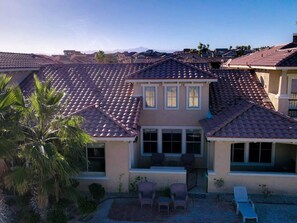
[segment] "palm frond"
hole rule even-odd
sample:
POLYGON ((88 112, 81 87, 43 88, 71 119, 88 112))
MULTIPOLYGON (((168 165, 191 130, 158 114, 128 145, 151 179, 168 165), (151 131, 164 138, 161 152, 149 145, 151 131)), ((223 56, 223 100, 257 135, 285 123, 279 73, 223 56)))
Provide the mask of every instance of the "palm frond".
POLYGON ((30 182, 29 180, 31 176, 29 171, 27 168, 23 167, 17 167, 12 171, 8 174, 8 175, 4 177, 4 182, 7 188, 14 188, 17 192, 23 195, 23 194, 27 193, 30 189, 30 182))

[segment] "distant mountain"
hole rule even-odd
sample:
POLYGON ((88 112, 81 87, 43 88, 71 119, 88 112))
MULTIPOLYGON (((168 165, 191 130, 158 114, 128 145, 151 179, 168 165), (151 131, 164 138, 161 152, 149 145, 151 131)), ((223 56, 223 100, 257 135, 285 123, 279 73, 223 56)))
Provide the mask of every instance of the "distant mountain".
MULTIPOLYGON (((108 53, 112 53, 128 51, 129 52, 144 52, 148 50, 149 50, 149 48, 143 47, 136 47, 138 48, 122 49, 118 49, 106 51, 103 52, 108 53)), ((161 52, 172 53, 178 50, 164 50, 152 49, 155 51, 161 52)), ((93 53, 98 51, 96 50, 92 50, 94 51, 90 50, 92 51, 82 51, 82 53, 90 54, 93 53)))

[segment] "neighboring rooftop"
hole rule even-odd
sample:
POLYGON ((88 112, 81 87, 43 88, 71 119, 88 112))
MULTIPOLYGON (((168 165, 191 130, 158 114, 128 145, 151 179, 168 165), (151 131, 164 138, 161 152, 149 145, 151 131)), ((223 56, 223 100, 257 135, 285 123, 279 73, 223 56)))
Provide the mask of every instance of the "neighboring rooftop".
MULTIPOLYGON (((46 78, 52 80, 52 86, 58 90, 62 90, 66 92, 67 97, 63 98, 66 105, 63 115, 80 114, 86 121, 84 127, 89 134, 94 137, 129 137, 137 135, 138 125, 138 121, 142 104, 140 97, 132 97, 133 89, 132 84, 125 82, 125 77, 129 74, 141 69, 148 65, 144 64, 94 64, 90 65, 86 64, 65 64, 61 65, 51 65, 42 67, 38 73, 38 77, 42 80, 46 78)), ((26 95, 33 91, 33 80, 31 75, 22 82, 20 86, 26 95)))
POLYGON ((51 57, 43 55, 31 54, 16 53, 0 52, 0 70, 22 69, 28 69, 37 70, 43 65, 56 63, 51 57))
POLYGON ((209 72, 201 70, 189 64, 184 63, 172 58, 169 58, 155 63, 127 76, 127 81, 140 80, 173 80, 173 81, 186 79, 193 80, 216 80, 216 78, 209 72))
POLYGON ((227 69, 212 69, 211 72, 217 77, 218 81, 210 84, 210 110, 212 114, 216 114, 228 107, 232 106, 242 99, 252 101, 257 104, 264 106, 270 109, 274 109, 274 108, 266 92, 256 76, 253 72, 247 70, 227 69))
POLYGON ((297 43, 290 43, 288 44, 276 46, 259 51, 237 58, 233 59, 230 63, 227 62, 227 66, 232 67, 245 67, 249 68, 258 67, 297 67, 297 43))
POLYGON ((200 120, 200 123, 208 139, 215 138, 232 138, 249 139, 253 138, 264 139, 281 139, 288 140, 297 139, 297 121, 287 116, 285 116, 275 111, 254 103, 242 100, 231 106, 226 108, 220 113, 209 119, 200 120))

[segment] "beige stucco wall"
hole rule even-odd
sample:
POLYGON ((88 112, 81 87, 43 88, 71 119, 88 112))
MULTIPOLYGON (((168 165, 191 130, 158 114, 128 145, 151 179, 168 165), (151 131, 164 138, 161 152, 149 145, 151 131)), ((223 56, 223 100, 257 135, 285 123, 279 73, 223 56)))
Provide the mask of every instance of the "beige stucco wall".
POLYGON ((130 173, 130 182, 133 182, 134 179, 139 176, 142 177, 146 177, 147 181, 154 182, 156 183, 156 188, 157 190, 161 190, 169 186, 174 183, 186 183, 186 171, 180 171, 176 172, 172 171, 173 172, 167 171, 154 171, 149 169, 145 169, 141 170, 142 169, 138 169, 136 170, 132 170, 130 173))
MULTIPOLYGON (((256 172, 230 172, 230 164, 231 142, 215 142, 214 145, 215 149, 214 154, 214 171, 209 171, 208 182, 208 192, 222 192, 233 193, 233 187, 237 185, 242 185, 247 187, 249 193, 261 193, 260 189, 259 184, 266 184, 269 189, 275 194, 280 194, 297 195, 297 174, 291 173, 271 173, 271 174, 256 172), (225 183, 223 187, 219 189, 215 187, 214 183, 214 179, 219 179, 223 178, 225 183)), ((296 152, 296 148, 293 148, 292 150, 293 156, 296 152)), ((283 152, 279 151, 276 153, 280 154, 283 152)), ((285 151, 283 156, 286 156, 285 151)))
POLYGON ((104 187, 107 192, 118 192, 119 184, 120 183, 119 178, 122 173, 123 175, 121 179, 123 192, 128 191, 129 173, 129 142, 123 142, 109 141, 105 143, 105 154, 106 172, 106 176, 100 178, 99 176, 87 179, 79 179, 80 184, 78 189, 84 190, 88 190, 88 185, 92 183, 99 183, 104 187))
POLYGON ((39 71, 14 71, 16 72, 11 71, 7 72, 7 71, 2 72, 0 69, 0 74, 4 73, 5 74, 11 77, 11 79, 9 83, 10 87, 12 85, 19 85, 26 77, 33 72, 33 73, 37 73, 39 71))
MULTIPOLYGON (((139 124, 142 126, 199 126, 199 120, 206 118, 207 113, 209 109, 209 84, 205 83, 203 84, 201 92, 201 110, 186 110, 186 88, 184 83, 181 83, 181 86, 179 88, 179 110, 165 110, 164 105, 164 86, 160 83, 155 83, 159 85, 157 91, 158 96, 157 101, 157 110, 142 110, 139 124)), ((134 92, 142 93, 142 89, 140 84, 134 84, 134 92)))
POLYGON ((272 93, 277 94, 278 92, 279 84, 279 80, 281 73, 281 71, 276 71, 270 70, 265 71, 261 70, 262 71, 256 71, 256 74, 261 84, 262 82, 263 86, 267 93, 272 93))

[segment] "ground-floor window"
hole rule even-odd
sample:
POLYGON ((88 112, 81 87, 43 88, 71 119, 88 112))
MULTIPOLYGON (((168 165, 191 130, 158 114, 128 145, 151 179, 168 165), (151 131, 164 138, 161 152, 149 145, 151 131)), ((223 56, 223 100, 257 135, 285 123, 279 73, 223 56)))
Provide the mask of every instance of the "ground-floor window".
POLYGON ((143 129, 143 149, 144 153, 157 153, 158 149, 158 129, 157 129, 151 128, 153 129, 143 129))
POLYGON ((245 150, 245 144, 243 143, 235 143, 231 145, 231 162, 244 162, 245 150))
POLYGON ((202 134, 201 129, 193 127, 177 127, 173 128, 167 127, 143 127, 141 136, 142 154, 147 155, 158 152, 158 153, 173 154, 171 155, 177 154, 190 153, 202 156, 202 134))
POLYGON ((199 154, 201 154, 201 130, 199 129, 186 129, 186 153, 199 154))
POLYGON ((255 143, 237 143, 231 144, 231 161, 233 164, 238 163, 246 163, 257 164, 255 163, 264 164, 271 164, 273 161, 273 143, 265 142, 259 142, 255 143))
POLYGON ((87 172, 105 172, 105 144, 103 143, 97 143, 89 145, 86 148, 86 157, 88 162, 87 162, 85 170, 82 171, 87 172))
POLYGON ((162 147, 163 153, 181 153, 182 151, 182 130, 180 129, 163 129, 162 132, 162 147))

